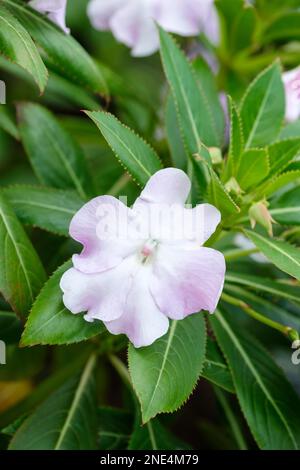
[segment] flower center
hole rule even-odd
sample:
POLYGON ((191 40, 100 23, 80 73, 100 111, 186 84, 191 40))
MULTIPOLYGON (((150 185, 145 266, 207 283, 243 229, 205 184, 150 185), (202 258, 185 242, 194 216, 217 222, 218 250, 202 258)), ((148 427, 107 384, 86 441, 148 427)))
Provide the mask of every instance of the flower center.
POLYGON ((142 261, 143 263, 147 261, 147 260, 153 253, 158 243, 156 240, 150 239, 144 244, 142 248, 141 253, 143 257, 142 261))

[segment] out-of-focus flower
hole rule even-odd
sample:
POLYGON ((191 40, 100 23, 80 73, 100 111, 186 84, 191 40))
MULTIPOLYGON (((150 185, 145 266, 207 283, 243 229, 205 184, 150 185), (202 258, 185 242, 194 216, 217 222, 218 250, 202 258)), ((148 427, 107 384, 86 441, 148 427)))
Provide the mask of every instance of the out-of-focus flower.
POLYGON ((193 36, 203 32, 214 43, 218 41, 219 33, 219 25, 217 13, 213 0, 90 0, 88 7, 88 15, 92 24, 96 29, 103 30, 111 30, 115 37, 121 42, 125 44, 132 49, 132 56, 146 56, 151 54, 158 50, 159 44, 158 34, 155 25, 155 21, 167 31, 175 33, 184 36, 193 36))
POLYGON ((64 304, 73 313, 87 312, 84 317, 87 321, 102 320, 110 332, 114 334, 125 333, 136 347, 147 346, 166 333, 169 326, 168 318, 179 320, 203 309, 213 313, 220 297, 224 282, 225 268, 224 256, 216 250, 202 246, 215 230, 220 221, 220 212, 211 204, 202 204, 192 208, 186 208, 184 204, 190 190, 191 184, 189 179, 183 171, 171 167, 157 172, 149 181, 131 209, 112 196, 101 196, 92 200, 81 208, 71 221, 70 236, 81 243, 84 248, 81 254, 73 256, 73 267, 64 274, 61 280, 64 304))
POLYGON ((296 120, 300 117, 300 66, 290 71, 284 72, 282 76, 285 88, 285 98, 286 102, 285 117, 287 122, 292 122, 296 120))
POLYGON ((67 28, 65 23, 66 11, 67 0, 31 0, 29 3, 30 6, 41 13, 46 14, 48 18, 60 27, 67 34, 71 31, 67 28))

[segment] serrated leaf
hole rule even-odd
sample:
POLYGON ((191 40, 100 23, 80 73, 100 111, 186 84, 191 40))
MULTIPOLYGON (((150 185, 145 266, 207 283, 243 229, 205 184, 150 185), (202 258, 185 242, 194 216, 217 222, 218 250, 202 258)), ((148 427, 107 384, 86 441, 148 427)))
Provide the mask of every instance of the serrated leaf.
POLYGON ((300 187, 296 187, 285 193, 273 202, 271 202, 269 210, 273 218, 279 223, 283 225, 300 225, 300 187))
POLYGON ((237 214, 240 210, 236 203, 235 203, 231 197, 223 184, 220 180, 218 176, 212 168, 209 168, 209 171, 211 178, 208 188, 207 198, 209 202, 217 207, 221 212, 224 217, 233 214, 237 214))
POLYGON ((271 195, 283 187, 299 179, 300 179, 300 170, 291 170, 293 171, 288 171, 281 174, 273 178, 272 178, 262 185, 262 186, 259 190, 259 194, 261 194, 267 197, 271 195))
POLYGON ((283 271, 300 280, 300 249, 295 247, 284 241, 265 237, 253 231, 245 230, 245 233, 260 251, 276 266, 283 271))
POLYGON ((288 139, 276 142, 273 144, 267 147, 267 152, 269 157, 270 169, 270 175, 273 175, 283 171, 293 160, 295 158, 299 155, 300 151, 300 138, 291 139, 288 139))
POLYGON ((229 179, 231 176, 236 175, 239 165, 241 155, 243 151, 244 145, 244 139, 241 119, 237 107, 233 101, 229 96, 230 114, 230 138, 228 155, 225 169, 224 180, 229 179))
POLYGON ((80 376, 73 377, 59 389, 49 396, 45 402, 41 404, 31 416, 24 421, 17 431, 12 440, 9 447, 10 450, 91 450, 96 449, 97 423, 96 392, 95 381, 93 375, 96 359, 93 354, 86 364, 80 376))
POLYGON ((203 370, 201 376, 205 379, 220 387, 229 392, 235 393, 234 386, 232 380, 231 374, 225 361, 215 342, 208 338, 207 344, 206 357, 203 370))
POLYGON ((120 162, 139 183, 144 185, 155 172, 161 169, 161 163, 155 151, 141 138, 129 128, 121 123, 116 117, 109 113, 101 112, 87 112, 85 113, 93 120, 116 155, 120 162))
POLYGON ((9 204, 5 199, 0 193, 0 291, 13 308, 17 314, 25 318, 36 296, 43 284, 46 278, 46 274, 39 258, 25 232, 9 204))
POLYGON ((75 81, 80 85, 82 85, 97 93, 106 95, 108 93, 106 84, 100 69, 84 49, 72 36, 65 33, 45 16, 34 10, 24 3, 17 0, 2 0, 2 2, 18 20, 19 20, 36 42, 45 52, 47 59, 50 63, 52 68, 58 70, 60 74, 68 78, 73 82, 75 81))
POLYGON ((35 45, 27 31, 19 21, 4 7, 3 2, 0 6, 0 53, 13 62, 25 69, 33 78, 42 92, 46 86, 48 74, 45 66, 35 45))
POLYGON ((269 170, 269 162, 268 155, 265 149, 249 149, 240 155, 240 161, 237 174, 237 180, 241 188, 245 190, 254 186, 258 184, 268 176, 269 170))
POLYGON ((199 313, 180 321, 173 321, 167 334, 148 347, 136 349, 130 344, 128 353, 130 375, 141 405, 143 421, 145 423, 158 414, 164 412, 172 412, 179 408, 187 399, 191 393, 200 375, 205 357, 206 334, 203 314, 199 313))
POLYGON ((203 143, 208 146, 221 146, 220 134, 211 109, 201 82, 196 80, 195 73, 184 54, 179 48, 173 39, 169 34, 159 27, 160 41, 160 52, 166 76, 171 88, 172 93, 176 106, 180 123, 185 141, 190 154, 199 153, 203 143))
POLYGON ((85 200, 90 192, 91 180, 82 150, 72 137, 63 129, 54 116, 45 108, 37 104, 29 103, 25 103, 18 106, 19 127, 22 141, 34 170, 41 182, 43 184, 62 189, 75 189, 82 198, 85 200))
POLYGON ((231 369, 234 383, 241 407, 254 437, 260 448, 267 450, 294 450, 300 448, 300 441, 299 432, 300 420, 299 416, 300 402, 299 398, 278 367, 263 347, 253 338, 245 332, 235 320, 234 314, 218 311, 210 320, 218 341, 231 369))
POLYGON ((275 280, 269 279, 262 277, 249 274, 230 272, 232 271, 226 273, 226 283, 231 283, 245 286, 250 288, 256 291, 265 292, 270 294, 275 297, 279 297, 284 298, 298 302, 300 301, 300 287, 288 285, 286 283, 282 283, 275 280))
POLYGON ((78 196, 76 192, 59 190, 34 186, 23 186, 19 185, 3 189, 2 192, 9 201, 19 219, 23 224, 41 228, 47 231, 65 236, 67 236, 71 219, 85 202, 78 196))
POLYGON ((278 136, 283 121, 285 108, 284 90, 281 75, 280 65, 276 62, 259 74, 246 91, 241 104, 240 113, 242 121, 246 148, 250 148, 261 147, 269 144, 278 136))
POLYGON ((33 305, 24 330, 21 340, 22 346, 30 346, 38 344, 68 344, 83 341, 105 331, 102 322, 98 321, 93 323, 86 322, 80 314, 74 315, 65 308, 62 299, 62 292, 59 285, 61 277, 65 271, 71 267, 71 262, 67 262, 60 267, 45 284, 33 305))
POLYGON ((174 166, 181 169, 185 170, 187 166, 187 157, 180 131, 176 109, 173 97, 169 94, 166 101, 165 112, 165 120, 166 136, 172 159, 174 166))

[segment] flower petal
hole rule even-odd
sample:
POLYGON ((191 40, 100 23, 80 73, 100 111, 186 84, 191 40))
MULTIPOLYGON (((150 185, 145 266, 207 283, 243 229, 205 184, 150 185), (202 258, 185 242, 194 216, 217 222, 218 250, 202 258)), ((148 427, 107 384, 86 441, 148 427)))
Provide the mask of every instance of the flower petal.
POLYGON ((285 118, 287 122, 293 122, 299 118, 300 114, 300 67, 296 68, 282 74, 282 78, 284 83, 285 91, 286 105, 285 114, 285 118))
POLYGON ((65 272, 61 279, 60 286, 64 294, 63 299, 64 305, 73 313, 87 312, 85 318, 88 322, 96 319, 104 321, 112 321, 124 314, 128 294, 132 285, 134 275, 138 267, 137 257, 133 256, 125 260, 116 267, 98 274, 89 274, 83 273, 74 268, 72 268, 65 272))
POLYGON ((141 244, 140 235, 134 228, 132 211, 117 199, 111 196, 101 196, 93 199, 82 207, 75 215, 72 220, 70 226, 70 236, 84 246, 82 253, 73 255, 73 262, 76 269, 86 273, 98 273, 111 268, 118 264, 127 256, 136 251, 141 244))
POLYGON ((225 263, 223 255, 218 251, 208 248, 197 248, 187 245, 185 247, 165 246, 162 244, 158 248, 153 267, 153 276, 150 283, 150 289, 157 304, 160 310, 172 319, 181 319, 191 314, 203 309, 213 313, 216 307, 223 288, 225 272, 225 263))
POLYGON ((166 168, 156 172, 149 180, 133 207, 137 204, 144 202, 148 203, 163 204, 184 204, 187 198, 191 188, 191 182, 187 175, 181 170, 174 168, 166 168))
POLYGON ((203 0, 155 0, 156 6, 155 20, 167 31, 182 35, 183 36, 190 36, 197 35, 201 29, 201 8, 203 0))
POLYGON ((151 3, 138 0, 132 0, 128 2, 113 15, 110 21, 110 27, 115 37, 121 42, 132 48, 132 55, 138 57, 150 55, 159 49, 159 40, 158 35, 152 15, 151 3))
POLYGON ((59 26, 67 34, 71 31, 66 26, 65 22, 66 12, 67 0, 32 0, 28 3, 32 8, 42 13, 47 15, 49 19, 59 26))
POLYGON ((112 17, 116 12, 121 7, 126 4, 128 0, 91 0, 88 5, 87 9, 87 13, 91 23, 95 29, 102 30, 110 30, 110 21, 112 17))
POLYGON ((168 331, 169 323, 168 319, 158 308, 149 290, 149 281, 151 274, 150 268, 143 266, 136 275, 126 302, 125 313, 117 320, 105 323, 108 330, 113 334, 126 334, 136 348, 150 345, 157 339, 164 335, 168 331))

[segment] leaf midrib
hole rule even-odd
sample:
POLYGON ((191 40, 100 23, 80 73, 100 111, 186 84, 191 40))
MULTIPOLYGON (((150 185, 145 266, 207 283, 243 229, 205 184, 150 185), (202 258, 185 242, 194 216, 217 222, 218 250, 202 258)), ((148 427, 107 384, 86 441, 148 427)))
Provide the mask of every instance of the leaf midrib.
POLYGON ((284 425, 292 442, 295 449, 298 450, 298 446, 293 435, 293 433, 284 417, 281 412, 276 403, 272 398, 264 384, 260 376, 247 353, 241 344, 228 324, 220 313, 215 317, 222 325, 231 339, 233 343, 240 353, 246 364, 256 380, 257 383, 272 406, 277 414, 284 425))

